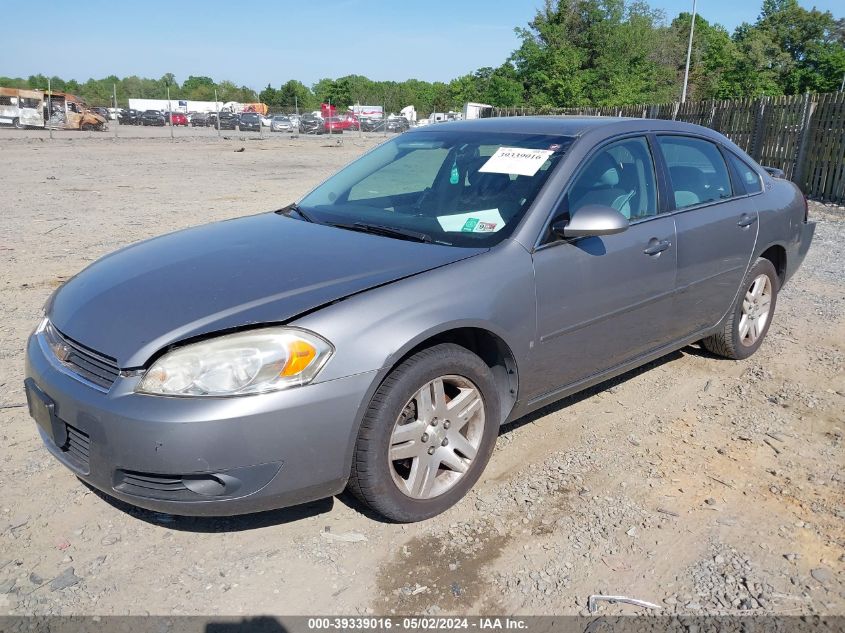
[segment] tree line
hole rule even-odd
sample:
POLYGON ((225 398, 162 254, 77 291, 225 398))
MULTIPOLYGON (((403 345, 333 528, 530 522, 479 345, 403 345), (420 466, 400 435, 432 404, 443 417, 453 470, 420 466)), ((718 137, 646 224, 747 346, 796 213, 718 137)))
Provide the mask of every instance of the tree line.
MULTIPOLYGON (((664 14, 643 0, 548 0, 526 26, 515 29, 521 44, 500 66, 482 68, 447 82, 405 81, 375 81, 360 75, 321 79, 310 87, 293 78, 275 87, 269 83, 260 93, 230 81, 217 82, 206 76, 189 76, 181 85, 171 73, 157 79, 112 76, 80 82, 51 77, 52 88, 80 95, 91 105, 110 105, 114 88, 121 106, 130 98, 165 98, 169 87, 171 99, 213 100, 215 88, 220 101, 265 102, 275 111, 311 110, 328 101, 343 107, 354 104, 381 105, 393 112, 411 104, 422 114, 460 108, 464 102, 480 102, 501 107, 557 107, 618 105, 667 102, 679 100, 692 14, 682 12, 668 23, 664 14)), ((743 23, 732 32, 696 14, 688 93, 690 100, 839 91, 845 76, 845 19, 820 10, 802 8, 796 0, 765 0, 755 23, 743 23)), ((25 78, 0 77, 0 86, 47 88, 47 76, 36 75, 25 78)))

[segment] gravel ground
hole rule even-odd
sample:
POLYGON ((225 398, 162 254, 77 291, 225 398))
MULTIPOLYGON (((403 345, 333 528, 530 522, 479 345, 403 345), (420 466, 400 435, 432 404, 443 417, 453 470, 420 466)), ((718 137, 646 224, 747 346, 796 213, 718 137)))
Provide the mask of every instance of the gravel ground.
MULTIPOLYGON (((658 604, 664 614, 845 614, 845 412, 845 209, 813 203, 810 214, 819 222, 814 243, 803 268, 782 293, 768 339, 756 356, 746 362, 724 362, 692 346, 504 427, 487 473, 466 499, 444 515, 418 525, 392 525, 367 514, 347 495, 291 509, 228 519, 180 518, 133 509, 91 491, 45 452, 23 405, 23 345, 49 292, 93 260, 125 244, 184 227, 280 207, 380 140, 378 136, 347 135, 342 145, 324 138, 248 137, 233 133, 221 141, 206 130, 185 131, 171 144, 168 129, 138 129, 137 138, 112 140, 110 133, 61 134, 51 143, 43 132, 0 131, 2 157, 0 232, 0 432, 2 439, 0 478, 0 614, 133 614, 458 613, 583 614, 591 594, 626 595, 658 604)), ((642 608, 601 603, 601 613, 640 613, 642 608)))

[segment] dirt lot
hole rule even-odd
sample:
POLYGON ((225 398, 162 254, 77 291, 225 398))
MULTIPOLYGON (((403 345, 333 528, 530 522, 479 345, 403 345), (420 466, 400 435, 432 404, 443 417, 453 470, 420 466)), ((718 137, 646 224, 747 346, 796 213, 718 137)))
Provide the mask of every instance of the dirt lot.
MULTIPOLYGON (((0 490, 0 614, 511 613, 581 613, 590 593, 621 594, 656 602, 668 613, 845 613, 845 210, 813 204, 818 234, 803 268, 781 295, 770 335, 758 354, 746 362, 719 361, 693 346, 504 428, 488 470, 472 494, 445 515, 415 526, 390 525, 366 514, 347 496, 291 509, 231 519, 179 518, 132 509, 95 495, 44 450, 23 404, 23 346, 50 291, 93 260, 125 244, 187 226, 279 208, 380 139, 348 136, 341 147, 322 139, 243 139, 236 133, 221 141, 204 129, 171 143, 166 130, 144 130, 146 138, 111 140, 110 134, 63 134, 51 143, 43 132, 0 131, 0 361, 0 490)), ((618 605, 602 608, 607 612, 638 612, 618 605)))

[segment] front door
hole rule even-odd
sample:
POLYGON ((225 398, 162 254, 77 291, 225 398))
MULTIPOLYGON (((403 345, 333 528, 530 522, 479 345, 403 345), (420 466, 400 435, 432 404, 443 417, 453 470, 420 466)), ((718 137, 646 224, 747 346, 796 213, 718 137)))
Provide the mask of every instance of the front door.
POLYGON ((568 189, 565 202, 570 217, 574 217, 580 208, 591 203, 611 206, 630 219, 630 227, 622 233, 555 242, 539 247, 534 254, 538 317, 538 335, 531 358, 531 384, 525 396, 536 399, 605 371, 663 345, 677 337, 672 296, 675 286, 676 264, 676 234, 673 216, 658 214, 655 172, 648 141, 640 136, 613 143, 603 148, 589 160, 568 189))

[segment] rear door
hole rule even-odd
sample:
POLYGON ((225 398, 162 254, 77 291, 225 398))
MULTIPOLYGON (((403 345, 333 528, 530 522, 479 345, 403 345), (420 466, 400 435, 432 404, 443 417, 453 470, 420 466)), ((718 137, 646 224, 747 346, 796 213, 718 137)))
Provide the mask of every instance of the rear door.
POLYGON ((655 170, 649 143, 645 137, 639 136, 610 143, 594 153, 572 182, 566 194, 564 211, 574 218, 580 208, 589 204, 610 205, 629 218, 630 226, 623 233, 552 242, 538 247, 534 253, 538 319, 538 340, 532 355, 533 363, 528 398, 537 398, 605 371, 663 345, 674 338, 673 294, 676 269, 676 245, 674 220, 671 214, 659 212, 655 170))
POLYGON ((688 335, 715 325, 730 307, 747 269, 756 241, 758 229, 758 217, 755 197, 748 194, 717 143, 696 136, 658 135, 658 145, 667 169, 677 231, 678 287, 674 310, 688 335))

